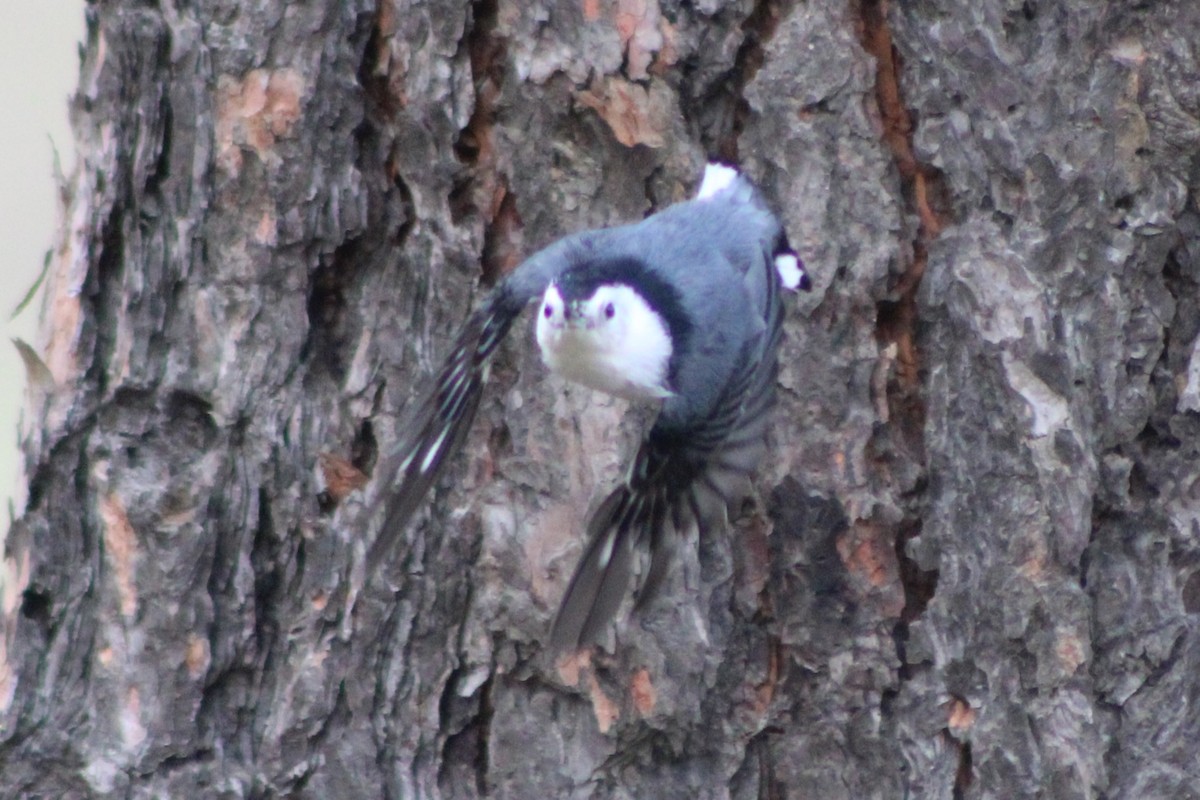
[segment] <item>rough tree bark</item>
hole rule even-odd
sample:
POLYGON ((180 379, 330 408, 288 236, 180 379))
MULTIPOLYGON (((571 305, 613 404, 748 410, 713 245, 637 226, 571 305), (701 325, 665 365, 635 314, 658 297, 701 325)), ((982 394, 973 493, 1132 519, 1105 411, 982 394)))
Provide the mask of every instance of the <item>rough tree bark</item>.
POLYGON ((0 797, 1184 798, 1200 796, 1200 457, 1200 243, 1200 5, 1082 0, 701 0, 232 2, 92 3, 73 115, 80 151, 47 292, 43 356, 56 384, 34 400, 25 439, 29 501, 8 535, 0 665, 0 797), (363 583, 357 561, 372 532, 358 488, 472 301, 525 254, 569 231, 635 219, 688 194, 706 156, 737 160, 777 204, 818 288, 790 302, 779 419, 758 494, 729 537, 688 546, 660 600, 590 655, 556 664, 543 647, 549 619, 575 559, 587 505, 613 481, 645 420, 617 403, 546 378, 524 325, 505 347, 470 441, 382 578, 363 583))

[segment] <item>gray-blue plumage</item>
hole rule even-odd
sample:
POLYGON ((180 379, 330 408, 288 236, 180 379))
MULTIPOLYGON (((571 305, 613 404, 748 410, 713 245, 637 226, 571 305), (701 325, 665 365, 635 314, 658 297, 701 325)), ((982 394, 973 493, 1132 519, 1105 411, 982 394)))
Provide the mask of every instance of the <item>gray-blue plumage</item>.
POLYGON ((635 224, 579 233, 562 239, 529 258, 501 282, 463 327, 432 391, 421 402, 395 451, 381 463, 376 476, 399 487, 380 497, 387 510, 383 528, 368 554, 367 569, 377 569, 452 453, 459 447, 477 408, 488 360, 523 309, 553 289, 566 303, 588 295, 601 285, 629 285, 663 321, 671 346, 660 413, 635 457, 627 478, 602 503, 589 522, 587 543, 551 630, 551 645, 570 649, 593 641, 615 614, 628 589, 638 548, 649 551, 649 568, 638 589, 639 605, 654 593, 669 563, 671 530, 682 532, 693 519, 702 533, 724 524, 727 503, 740 498, 765 450, 766 430, 775 395, 776 355, 782 317, 777 259, 794 257, 780 223, 748 181, 738 175, 699 198, 672 206, 635 224))

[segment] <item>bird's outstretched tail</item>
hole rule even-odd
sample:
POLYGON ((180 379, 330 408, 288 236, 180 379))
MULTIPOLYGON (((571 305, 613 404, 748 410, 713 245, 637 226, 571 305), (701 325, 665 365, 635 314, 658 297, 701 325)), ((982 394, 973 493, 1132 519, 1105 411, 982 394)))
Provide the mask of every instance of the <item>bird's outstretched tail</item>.
POLYGON ((681 529, 693 512, 690 506, 682 503, 683 491, 694 480, 698 465, 690 464, 686 453, 650 438, 640 448, 628 479, 610 494, 594 513, 588 526, 587 545, 564 595, 551 630, 551 647, 560 650, 576 649, 595 640, 604 627, 615 615, 628 590, 632 576, 635 556, 639 548, 648 549, 650 556, 649 570, 639 589, 639 597, 651 594, 664 576, 669 560, 670 542, 666 540, 668 523, 681 529))

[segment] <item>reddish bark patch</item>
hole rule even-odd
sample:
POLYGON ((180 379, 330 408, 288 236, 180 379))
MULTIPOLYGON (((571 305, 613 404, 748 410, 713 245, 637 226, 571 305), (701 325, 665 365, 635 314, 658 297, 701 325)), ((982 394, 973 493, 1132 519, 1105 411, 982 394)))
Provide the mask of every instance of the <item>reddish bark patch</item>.
POLYGON ((630 689, 632 701, 635 709, 641 716, 646 716, 652 712, 656 703, 656 692, 648 669, 641 667, 633 675, 630 689))

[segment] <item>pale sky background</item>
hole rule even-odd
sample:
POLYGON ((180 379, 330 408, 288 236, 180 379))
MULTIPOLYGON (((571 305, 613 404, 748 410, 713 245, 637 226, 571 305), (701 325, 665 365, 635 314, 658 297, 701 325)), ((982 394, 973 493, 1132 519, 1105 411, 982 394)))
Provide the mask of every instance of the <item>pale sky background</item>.
POLYGON ((67 115, 67 104, 76 84, 79 70, 78 47, 84 32, 84 0, 5 0, 7 25, 0 25, 0 180, 0 320, 0 544, 9 527, 9 501, 23 502, 24 490, 18 491, 18 422, 24 402, 25 370, 10 338, 18 337, 36 346, 40 297, 13 320, 14 310, 38 276, 55 231, 59 213, 53 170, 54 149, 58 149, 63 171, 69 174, 76 160, 67 115))

